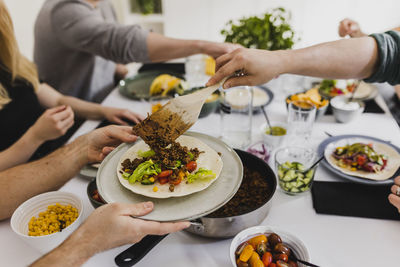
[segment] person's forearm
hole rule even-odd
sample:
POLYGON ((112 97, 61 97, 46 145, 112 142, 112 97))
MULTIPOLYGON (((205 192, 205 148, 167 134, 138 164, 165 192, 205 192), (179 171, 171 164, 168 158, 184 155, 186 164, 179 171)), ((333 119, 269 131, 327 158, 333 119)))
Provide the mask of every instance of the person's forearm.
POLYGON ((279 67, 281 73, 287 73, 311 76, 319 77, 345 79, 354 78, 359 79, 363 79, 372 75, 377 67, 378 59, 377 45, 374 39, 370 37, 356 38, 336 41, 321 44, 302 49, 281 51, 282 55, 282 61, 279 67))
POLYGON ((58 102, 58 105, 64 105, 71 106, 72 109, 76 115, 76 116, 87 119, 99 120, 104 118, 103 107, 99 104, 93 103, 69 96, 61 96, 58 102))
POLYGON ((202 53, 204 52, 203 41, 195 40, 184 40, 171 38, 155 33, 149 33, 147 39, 147 43, 148 53, 149 57, 152 62, 157 62, 169 60, 173 59, 178 58, 186 57, 195 54, 202 53))
POLYGON ((32 128, 30 128, 19 140, 6 150, 0 152, 0 171, 2 171, 20 164, 27 162, 32 155, 37 149, 44 141, 37 139, 33 134, 32 128))
POLYGON ((7 170, 0 172, 0 196, 2 196, 2 201, 0 201, 0 220, 10 217, 14 210, 23 202, 31 197, 47 191, 56 190, 71 178, 88 162, 87 155, 88 148, 87 147, 86 136, 81 136, 73 142, 61 148, 40 160, 17 166, 7 170))
POLYGON ((77 267, 82 265, 91 257, 97 252, 96 248, 96 244, 92 244, 83 238, 82 239, 81 228, 79 228, 64 242, 58 247, 29 266, 32 267, 56 267, 61 266, 77 267))

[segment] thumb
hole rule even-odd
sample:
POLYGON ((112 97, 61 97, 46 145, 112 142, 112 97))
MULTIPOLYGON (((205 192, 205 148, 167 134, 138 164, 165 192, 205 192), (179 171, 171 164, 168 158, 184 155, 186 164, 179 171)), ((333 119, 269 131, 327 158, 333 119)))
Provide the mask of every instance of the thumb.
POLYGON ((250 80, 249 76, 241 76, 239 77, 234 77, 230 78, 224 83, 223 88, 225 89, 238 86, 245 85, 252 85, 250 80))
POLYGON ((68 107, 64 105, 60 105, 62 106, 59 106, 48 109, 50 114, 54 114, 64 110, 68 107))
POLYGON ((155 205, 151 202, 141 202, 143 203, 133 204, 123 204, 121 211, 122 214, 127 215, 137 216, 141 216, 145 215, 149 213, 153 210, 154 206, 155 205))

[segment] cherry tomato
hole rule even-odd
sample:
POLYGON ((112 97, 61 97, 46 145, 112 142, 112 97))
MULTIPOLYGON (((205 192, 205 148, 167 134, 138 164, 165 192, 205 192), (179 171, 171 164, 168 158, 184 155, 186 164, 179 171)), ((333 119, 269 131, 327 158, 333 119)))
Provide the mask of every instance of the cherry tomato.
POLYGON ((357 158, 357 162, 359 166, 362 166, 366 163, 367 159, 365 155, 358 155, 357 158))
POLYGON ((273 258, 275 262, 276 261, 281 260, 281 261, 288 262, 288 255, 284 254, 274 254, 273 258))
POLYGON ((159 178, 158 180, 160 184, 164 184, 168 183, 168 179, 169 181, 168 177, 161 177, 163 178, 159 178))
POLYGON ((197 167, 197 163, 195 161, 191 161, 186 164, 186 168, 189 172, 193 172, 197 167))
POLYGON ((271 263, 267 266, 270 267, 277 267, 277 266, 275 263, 271 263))
POLYGON ((162 171, 159 175, 158 173, 158 178, 162 178, 169 177, 171 174, 172 176, 172 170, 164 170, 166 171, 162 171))
POLYGON ((270 266, 270 265, 272 261, 272 254, 269 252, 265 252, 262 257, 262 261, 265 266, 270 266))

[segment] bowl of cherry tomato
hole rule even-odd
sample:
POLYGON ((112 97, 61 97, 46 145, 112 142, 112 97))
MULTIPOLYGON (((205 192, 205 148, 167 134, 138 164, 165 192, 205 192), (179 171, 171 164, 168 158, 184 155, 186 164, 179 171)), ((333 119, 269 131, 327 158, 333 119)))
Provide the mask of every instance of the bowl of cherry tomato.
POLYGON ((303 242, 292 234, 283 231, 277 228, 268 226, 255 226, 244 230, 237 234, 231 242, 230 251, 230 255, 232 266, 237 267, 301 267, 305 266, 296 260, 298 259, 309 262, 310 260, 309 252, 303 242))

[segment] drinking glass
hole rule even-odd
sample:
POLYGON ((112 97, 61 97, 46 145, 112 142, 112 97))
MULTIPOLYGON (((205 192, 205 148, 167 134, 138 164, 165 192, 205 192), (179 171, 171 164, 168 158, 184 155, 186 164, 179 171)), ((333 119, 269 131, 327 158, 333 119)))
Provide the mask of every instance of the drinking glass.
POLYGON ((232 147, 242 149, 247 147, 251 141, 252 117, 253 88, 248 86, 238 86, 240 87, 235 87, 222 91, 220 107, 221 123, 221 139, 232 147))
POLYGON ((316 108, 314 104, 308 101, 292 101, 288 106, 288 117, 287 121, 289 126, 289 133, 292 137, 290 139, 292 143, 299 143, 308 142, 311 136, 316 114, 316 108))
POLYGON ((311 166, 315 161, 317 157, 317 153, 313 150, 309 148, 299 147, 286 147, 278 150, 275 154, 275 163, 276 171, 278 175, 278 179, 280 188, 286 193, 294 195, 308 191, 311 187, 313 182, 316 169, 318 165, 317 165, 310 169, 311 166))

